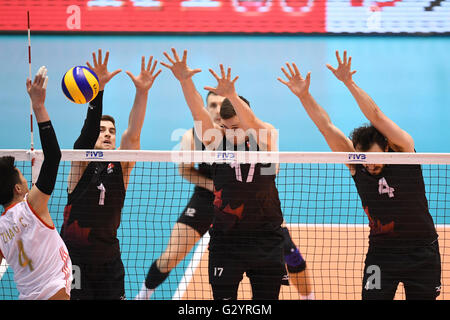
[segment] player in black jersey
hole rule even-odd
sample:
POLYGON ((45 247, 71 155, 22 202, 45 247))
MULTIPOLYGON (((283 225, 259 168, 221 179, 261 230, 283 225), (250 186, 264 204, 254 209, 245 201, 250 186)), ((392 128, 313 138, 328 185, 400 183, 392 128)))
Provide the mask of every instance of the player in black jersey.
MULTIPOLYGON (((136 297, 137 300, 145 300, 150 298, 156 288, 165 281, 172 269, 182 260, 183 260, 193 247, 208 230, 212 222, 214 214, 213 203, 214 198, 213 189, 213 183, 211 177, 211 165, 206 163, 201 163, 196 167, 194 163, 181 163, 179 166, 179 173, 185 179, 195 185, 193 193, 189 202, 177 221, 173 228, 169 242, 165 250, 161 256, 153 262, 149 270, 144 283, 140 291, 136 297)), ((206 109, 214 122, 219 123, 220 119, 219 113, 222 102, 225 98, 209 92, 206 98, 206 109)), ((202 144, 194 133, 193 127, 183 135, 181 143, 181 150, 202 150, 202 144)))
MULTIPOLYGON (((435 299, 440 292, 441 263, 436 230, 431 216, 429 212, 421 166, 417 165, 398 165, 364 164, 362 165, 348 165, 369 221, 370 230, 368 251, 366 256, 362 288, 362 299, 393 299, 399 282, 403 282, 407 299, 435 299)), ((296 65, 286 64, 289 72, 281 68, 288 80, 278 79, 284 84, 299 98, 307 113, 319 129, 332 151, 341 152, 415 152, 414 142, 411 136, 385 115, 365 91, 357 86, 351 77, 356 71, 351 71, 351 57, 347 58, 346 50, 342 61, 337 51, 338 68, 326 65, 339 80, 343 82, 355 99, 360 109, 371 124, 357 128, 351 134, 351 138, 347 138, 331 121, 327 113, 313 98, 309 92, 310 73, 303 79, 296 65)))
MULTIPOLYGON (((275 184, 276 166, 267 164, 212 163, 212 175, 214 186, 214 209, 215 213, 212 227, 209 231, 211 236, 209 246, 209 277, 214 299, 236 299, 238 287, 244 273, 249 277, 252 287, 253 299, 278 299, 282 278, 285 271, 283 249, 283 231, 281 227, 283 220, 280 202, 275 184)), ((202 70, 198 69, 192 70, 186 65, 187 53, 186 49, 181 60, 172 48, 173 58, 165 52, 164 54, 171 64, 162 63, 165 67, 169 68, 180 83, 187 103, 195 121, 195 133, 208 149, 227 150, 275 150, 276 132, 273 126, 258 119, 250 109, 248 101, 237 95, 234 87, 237 77, 231 80, 231 69, 226 72, 221 64, 221 78, 213 70, 209 70, 219 83, 216 88, 206 87, 204 88, 226 98, 223 102, 220 111, 220 126, 214 123, 203 106, 203 101, 192 80, 192 76, 202 70), (256 134, 246 134, 251 131, 256 134), (259 134, 261 130, 265 134, 259 134)))
MULTIPOLYGON (((173 227, 169 243, 162 255, 151 264, 144 282, 135 300, 145 300, 149 299, 157 287, 165 281, 174 267, 188 254, 193 247, 209 229, 213 221, 214 215, 214 208, 213 204, 214 196, 213 192, 214 188, 213 184, 210 164, 200 163, 196 168, 193 162, 179 165, 179 173, 185 179, 195 185, 194 192, 189 202, 173 227)), ((285 274, 283 284, 288 285, 290 279, 304 299, 315 299, 306 271, 306 263, 297 247, 292 240, 287 228, 283 226, 285 261, 290 274, 285 274)), ((206 98, 206 109, 214 122, 220 125, 220 107, 225 98, 209 91, 206 98)), ((204 146, 192 128, 183 135, 181 143, 181 150, 205 150, 204 146)))
MULTIPOLYGON (((67 246, 74 265, 80 268, 81 283, 74 283, 71 299, 121 299, 125 298, 124 285, 124 276, 125 272, 120 253, 119 241, 117 237, 117 230, 120 224, 121 212, 130 175, 135 163, 131 162, 92 162, 72 162, 70 174, 68 178, 68 202, 64 211, 64 221, 61 230, 61 235, 67 246)), ((116 131, 114 119, 110 116, 102 115, 103 109, 102 101, 104 87, 121 69, 109 73, 107 67, 109 51, 102 60, 102 51, 98 50, 98 57, 93 52, 93 66, 87 64, 97 75, 99 79, 99 92, 96 98, 90 102, 85 122, 80 135, 74 145, 74 149, 90 149, 111 150, 116 149, 116 131)), ((136 89, 135 100, 129 116, 128 127, 122 135, 119 150, 140 150, 140 136, 145 116, 149 90, 152 86, 155 79, 161 71, 154 73, 157 62, 151 56, 146 68, 145 63, 145 57, 142 57, 140 75, 134 76, 130 71, 126 72, 134 84, 136 89)))

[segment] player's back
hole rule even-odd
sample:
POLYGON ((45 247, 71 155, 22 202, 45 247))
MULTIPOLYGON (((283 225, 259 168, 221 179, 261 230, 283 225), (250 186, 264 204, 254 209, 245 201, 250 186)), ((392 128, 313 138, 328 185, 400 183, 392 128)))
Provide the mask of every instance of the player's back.
POLYGON ((65 287, 69 295, 72 281, 72 264, 66 247, 54 226, 50 226, 43 222, 30 206, 26 199, 6 209, 0 218, 0 251, 14 272, 14 278, 19 294, 19 299, 48 299, 61 289, 65 287))

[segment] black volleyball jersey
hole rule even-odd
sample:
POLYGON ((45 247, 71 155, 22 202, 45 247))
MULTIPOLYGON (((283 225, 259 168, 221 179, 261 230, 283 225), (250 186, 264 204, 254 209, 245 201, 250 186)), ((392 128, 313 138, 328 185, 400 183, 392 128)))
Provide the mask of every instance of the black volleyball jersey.
POLYGON ((121 219, 121 211, 124 203, 125 195, 122 167, 120 162, 90 162, 84 172, 73 192, 68 195, 68 202, 64 211, 64 221, 61 230, 61 235, 67 246, 71 255, 78 258, 87 263, 100 263, 110 261, 120 256, 120 249, 117 234, 121 219))
MULTIPOLYGON (((198 173, 207 178, 212 179, 212 165, 207 163, 199 163, 198 166, 198 173)), ((194 150, 201 151, 205 150, 205 147, 201 140, 200 140, 195 132, 195 128, 192 129, 194 141, 194 150)), ((213 193, 210 191, 202 187, 196 185, 194 188, 194 192, 203 196, 208 197, 213 197, 213 193)))
MULTIPOLYGON (((214 184, 214 196, 215 218, 210 232, 212 239, 216 236, 224 235, 231 239, 248 239, 247 236, 256 235, 269 236, 271 232, 279 229, 283 219, 280 200, 275 181, 276 175, 275 165, 258 163, 254 164, 236 163, 218 163, 213 163, 212 169, 212 173, 214 184)), ((245 150, 249 151, 249 142, 245 142, 245 150)), ((225 151, 227 143, 226 139, 224 136, 223 145, 225 151)), ((244 148, 235 147, 239 150, 243 150, 244 148)))
POLYGON ((355 165, 356 172, 353 178, 365 212, 369 219, 370 232, 369 243, 380 247, 406 247, 430 244, 437 239, 437 235, 432 218, 429 211, 421 165, 403 165, 390 164, 385 166, 379 175, 370 175, 363 165, 355 165))

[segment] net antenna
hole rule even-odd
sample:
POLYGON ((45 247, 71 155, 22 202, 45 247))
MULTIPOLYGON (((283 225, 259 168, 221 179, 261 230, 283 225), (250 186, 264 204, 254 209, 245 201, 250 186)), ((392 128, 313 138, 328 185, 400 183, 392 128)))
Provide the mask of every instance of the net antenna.
MULTIPOLYGON (((32 175, 32 183, 33 185, 35 180, 35 176, 34 172, 36 171, 34 167, 35 163, 34 150, 34 140, 33 119, 33 113, 31 97, 30 98, 30 153, 31 157, 32 175)), ((31 34, 30 21, 30 14, 28 10, 27 13, 27 23, 28 45, 28 59, 29 73, 29 77, 30 81, 33 81, 31 67, 31 39, 30 32, 31 34)))

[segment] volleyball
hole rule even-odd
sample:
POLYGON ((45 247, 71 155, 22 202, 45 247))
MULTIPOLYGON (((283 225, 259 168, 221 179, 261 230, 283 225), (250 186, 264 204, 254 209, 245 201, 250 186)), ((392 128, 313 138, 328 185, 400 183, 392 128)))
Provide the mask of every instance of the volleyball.
POLYGON ((86 67, 82 66, 75 66, 67 71, 63 76, 61 85, 64 95, 71 101, 78 104, 84 104, 89 102, 95 98, 98 94, 99 88, 98 78, 94 71, 86 67))

